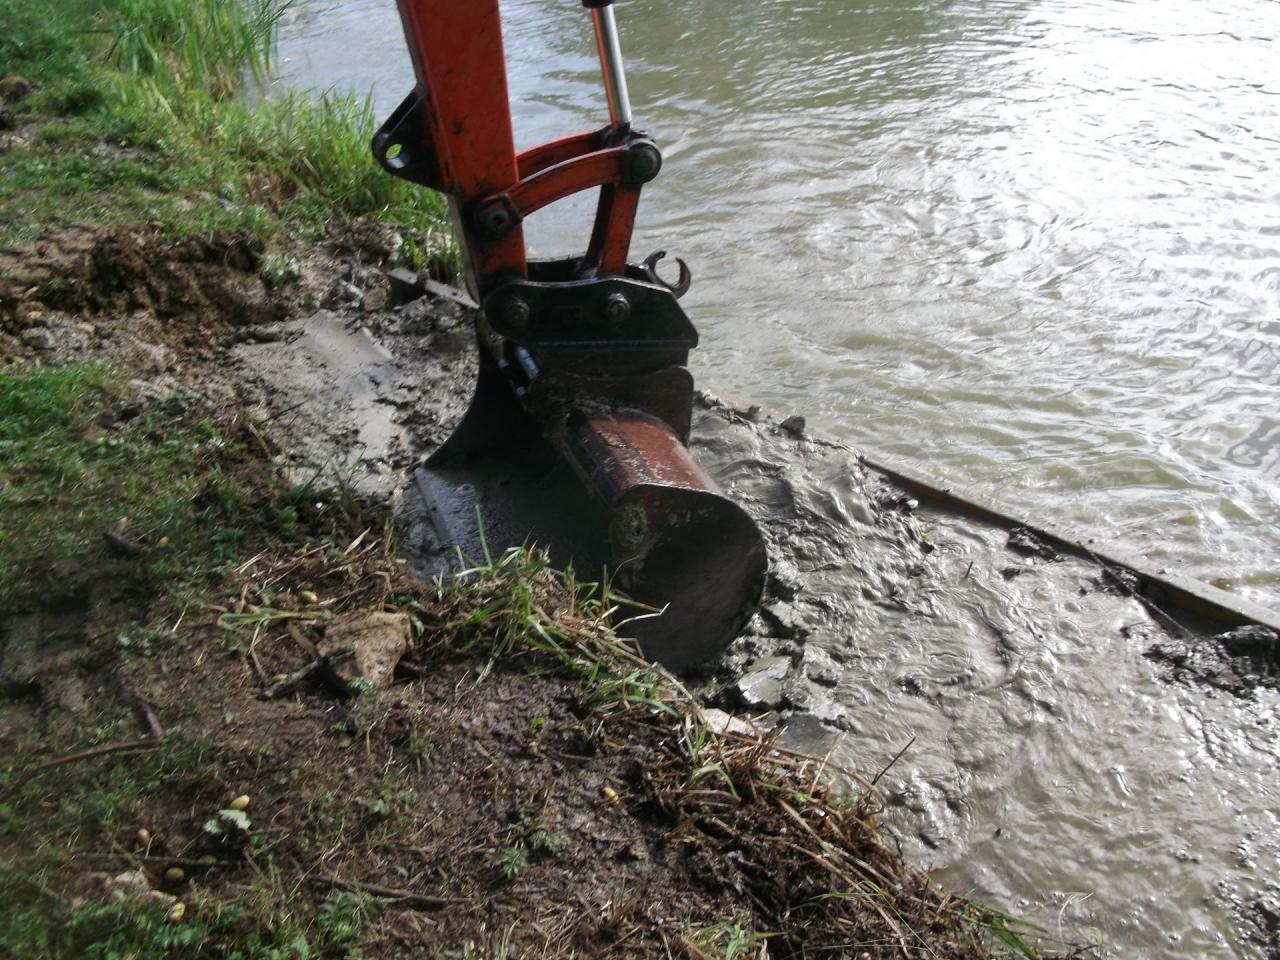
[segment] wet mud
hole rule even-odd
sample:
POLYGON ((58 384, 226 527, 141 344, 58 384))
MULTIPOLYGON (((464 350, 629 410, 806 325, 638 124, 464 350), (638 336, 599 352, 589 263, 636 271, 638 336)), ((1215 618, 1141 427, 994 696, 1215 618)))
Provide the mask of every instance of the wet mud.
POLYGON ((1167 637, 1153 644, 1145 653, 1149 658, 1165 667, 1170 678, 1180 683, 1205 684, 1240 697, 1249 697, 1260 689, 1275 690, 1280 687, 1280 634, 1264 626, 1245 626, 1207 637, 1175 630, 1167 637))
MULTIPOLYGON (((759 727, 778 727, 783 743, 877 779, 892 803, 883 820, 907 855, 932 865, 945 884, 1005 904, 1071 941, 1094 930, 1114 951, 1149 956, 1274 957, 1276 876, 1280 874, 1280 740, 1275 639, 1244 632, 1213 636, 1171 630, 1087 562, 1046 552, 1042 544, 923 504, 862 464, 854 450, 806 434, 803 423, 704 394, 695 413, 693 452, 729 495, 749 511, 765 533, 772 562, 763 605, 742 636, 693 685, 706 702, 759 727)), ((19 359, 104 359, 135 371, 140 392, 182 391, 253 404, 298 483, 318 477, 414 507, 407 470, 442 442, 469 402, 474 366, 469 317, 451 301, 426 298, 388 307, 385 278, 368 240, 304 252, 301 280, 278 292, 256 272, 254 247, 230 236, 193 246, 166 246, 132 235, 69 232, 46 241, 45 254, 27 258, 0 291, 0 354, 19 359)))

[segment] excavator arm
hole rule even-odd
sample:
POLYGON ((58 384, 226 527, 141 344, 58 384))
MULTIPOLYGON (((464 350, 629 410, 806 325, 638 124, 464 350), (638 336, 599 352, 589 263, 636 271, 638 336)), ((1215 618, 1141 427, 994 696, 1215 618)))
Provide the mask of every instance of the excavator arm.
POLYGON ((767 563, 763 539, 746 512, 725 497, 688 451, 694 384, 686 365, 698 335, 676 299, 688 286, 688 269, 680 262, 680 283, 670 286, 655 274, 658 252, 637 265, 627 261, 642 186, 658 176, 663 157, 652 139, 634 128, 611 0, 582 0, 594 20, 610 122, 595 131, 574 134, 515 153, 498 0, 397 0, 418 83, 373 138, 373 154, 387 171, 449 196, 468 287, 481 307, 475 321, 480 363, 477 387, 467 414, 449 439, 415 474, 432 519, 437 557, 474 548, 481 531, 488 546, 538 543, 578 570, 606 568, 614 583, 633 599, 664 613, 628 622, 621 632, 638 640, 645 655, 679 672, 715 654, 736 635, 759 601, 767 563), (558 200, 589 190, 599 191, 595 219, 583 254, 557 260, 529 260, 521 230, 524 219, 558 200))

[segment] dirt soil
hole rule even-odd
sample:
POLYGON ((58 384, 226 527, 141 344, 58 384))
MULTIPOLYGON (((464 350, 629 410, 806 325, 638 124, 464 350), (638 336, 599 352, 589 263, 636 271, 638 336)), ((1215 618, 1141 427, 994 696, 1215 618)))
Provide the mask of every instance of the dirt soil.
MULTIPOLYGON (((389 244, 366 225, 330 243, 296 247, 300 278, 275 290, 263 280, 261 245, 239 234, 173 244, 134 228, 73 228, 50 235, 33 249, 0 255, 0 360, 23 364, 100 360, 128 372, 131 388, 146 401, 181 393, 199 410, 248 408, 257 444, 295 480, 345 489, 358 508, 302 518, 339 545, 301 551, 264 540, 206 608, 160 599, 144 618, 172 617, 172 627, 147 655, 106 662, 87 656, 92 610, 59 624, 44 658, 2 704, 0 742, 15 771, 27 771, 84 743, 89 723, 165 734, 163 743, 136 742, 111 763, 155 770, 155 788, 133 799, 127 821, 69 842, 69 864, 43 893, 59 904, 94 902, 122 871, 140 870, 143 885, 186 903, 190 918, 222 916, 219 905, 256 888, 276 908, 315 913, 337 891, 364 892, 375 905, 357 943, 370 957, 463 955, 629 957, 721 955, 732 924, 764 933, 739 956, 985 957, 989 915, 934 888, 878 839, 875 790, 835 803, 821 761, 776 751, 773 736, 752 731, 706 734, 692 701, 673 714, 639 698, 600 697, 556 660, 530 652, 492 662, 494 636, 467 635, 470 613, 412 574, 381 534, 407 466, 439 444, 466 404, 472 379, 468 318, 448 300, 389 306, 380 262, 389 244), (321 672, 269 697, 277 682, 316 661, 328 621, 369 609, 404 614, 417 625, 389 690, 351 698, 321 672), (250 831, 205 827, 237 795, 247 795, 250 831)), ((6 796, 21 814, 55 817, 65 797, 104 775, 108 759, 95 755, 41 772, 6 796)), ((7 836, 1 841, 6 861, 20 864, 40 838, 7 836)), ((222 956, 231 941, 207 945, 222 956)))

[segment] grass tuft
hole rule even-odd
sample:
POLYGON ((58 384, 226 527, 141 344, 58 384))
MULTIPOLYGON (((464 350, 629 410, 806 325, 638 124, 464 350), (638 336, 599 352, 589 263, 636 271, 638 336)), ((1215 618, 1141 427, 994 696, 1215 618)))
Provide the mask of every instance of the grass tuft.
POLYGON ((433 254, 453 259, 446 204, 441 196, 388 175, 373 161, 368 144, 378 124, 369 101, 347 95, 293 92, 268 100, 245 88, 270 79, 277 26, 288 0, 75 0, 47 7, 20 0, 0 0, 0 64, 35 81, 37 92, 17 109, 42 125, 26 143, 0 154, 0 246, 28 242, 57 222, 157 223, 176 236, 246 227, 264 236, 319 235, 331 219, 374 218, 405 233, 405 256, 426 262, 433 254))

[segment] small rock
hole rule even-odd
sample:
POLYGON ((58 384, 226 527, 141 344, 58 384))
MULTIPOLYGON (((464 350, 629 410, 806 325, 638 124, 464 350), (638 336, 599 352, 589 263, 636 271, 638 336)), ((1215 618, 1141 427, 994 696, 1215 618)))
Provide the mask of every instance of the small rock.
POLYGON ((152 889, 147 876, 143 870, 139 869, 119 874, 106 880, 105 884, 107 899, 111 902, 122 902, 128 900, 157 903, 163 906, 170 905, 176 901, 176 897, 166 893, 152 889))
POLYGON ((388 299, 388 295, 386 289, 378 286, 364 294, 361 300, 361 310, 366 313, 371 313, 383 310, 387 307, 388 299))
POLYGON ((815 683, 830 687, 835 686, 839 681, 842 675, 842 670, 840 666, 824 649, 811 645, 806 645, 803 650, 801 664, 804 674, 815 683))
POLYGON ((764 729, 746 719, 734 716, 722 710, 707 707, 703 712, 703 717, 708 727, 715 732, 723 734, 728 733, 738 734, 749 737, 755 737, 764 733, 764 729))
POLYGON ((146 874, 140 869, 117 874, 106 881, 106 887, 109 899, 119 901, 150 889, 146 874))
POLYGON ((51 350, 54 342, 52 333, 48 328, 41 326, 35 326, 24 329, 20 335, 21 342, 31 349, 40 350, 51 350))
POLYGON ((800 415, 793 415, 783 419, 779 425, 781 429, 797 437, 802 436, 806 428, 806 418, 800 415))
POLYGON ((824 701, 811 708, 810 713, 825 724, 843 732, 849 732, 855 730, 856 726, 847 708, 833 701, 824 701))
POLYGON ((920 502, 903 491, 893 488, 883 488, 876 493, 876 503, 882 510, 901 510, 908 513, 916 512, 920 502))
POLYGON ((806 637, 811 632, 802 614, 792 605, 785 603, 775 603, 762 606, 759 611, 760 619, 766 627, 769 636, 785 639, 796 639, 806 637))
POLYGON ((783 681, 791 667, 791 658, 775 656, 762 658, 754 662, 749 671, 737 681, 737 692, 742 704, 751 709, 773 709, 781 704, 783 697, 783 681))
POLYGON ((794 601, 799 594, 803 586, 803 579, 798 569, 795 565, 784 559, 779 558, 771 562, 767 578, 767 589, 770 594, 778 599, 788 603, 794 601))
POLYGON ((0 101, 16 102, 26 98, 32 91, 33 85, 27 78, 16 74, 0 78, 0 101))
POLYGON ((814 713, 819 706, 828 702, 826 692, 798 672, 787 677, 783 684, 783 704, 794 711, 814 713))
POLYGON ((341 279, 336 279, 331 285, 323 302, 324 307, 332 308, 361 302, 363 295, 361 289, 352 283, 341 279))
POLYGON ((813 755, 823 755, 835 744, 838 735, 818 716, 808 712, 793 714, 787 721, 777 742, 783 748, 801 751, 813 755))
POLYGON ((720 395, 719 399, 731 412, 745 419, 754 422, 759 419, 761 412, 760 406, 742 397, 727 393, 720 395))
POLYGON ((333 665, 333 672, 342 683, 348 684, 359 676, 368 681, 376 688, 384 689, 390 686, 396 666, 408 648, 411 637, 410 621, 406 615, 386 612, 359 612, 340 616, 328 624, 318 649, 321 655, 330 655, 345 647, 352 647, 355 655, 337 660, 333 665))

